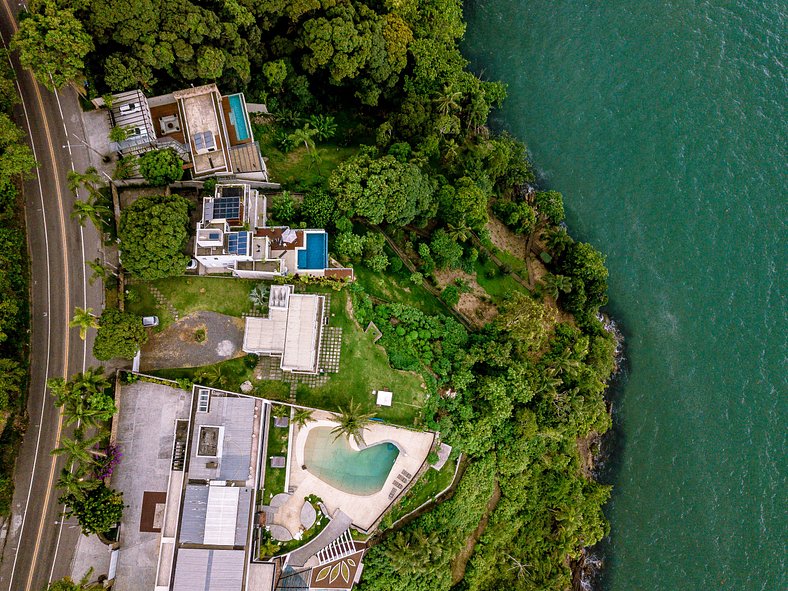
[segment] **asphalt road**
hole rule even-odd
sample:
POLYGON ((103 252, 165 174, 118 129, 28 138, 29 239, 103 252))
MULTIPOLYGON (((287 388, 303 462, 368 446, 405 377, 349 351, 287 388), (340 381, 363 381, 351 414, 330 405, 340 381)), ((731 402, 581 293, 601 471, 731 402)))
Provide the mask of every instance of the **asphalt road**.
MULTIPOLYGON (((41 590, 51 581, 70 573, 70 565, 79 532, 72 520, 64 524, 54 485, 63 466, 63 459, 50 456, 50 450, 57 447, 62 428, 60 413, 54 406, 44 383, 50 377, 67 377, 97 363, 90 354, 92 334, 85 343, 79 339, 77 329, 67 328, 75 306, 91 307, 98 313, 103 302, 100 282, 91 287, 87 284, 84 261, 96 258, 100 242, 95 229, 87 226, 83 229, 69 217, 75 196, 66 187, 66 174, 73 167, 82 172, 89 164, 89 153, 78 141, 84 137, 76 92, 66 88, 56 96, 37 83, 29 72, 22 70, 16 58, 11 56, 23 102, 14 111, 17 123, 29 133, 29 139, 39 165, 36 176, 23 184, 31 268, 31 379, 28 400, 29 423, 17 462, 13 513, 7 529, 0 557, 0 591, 41 590)), ((16 29, 15 12, 19 5, 9 0, 0 0, 0 32, 6 45, 16 29)))

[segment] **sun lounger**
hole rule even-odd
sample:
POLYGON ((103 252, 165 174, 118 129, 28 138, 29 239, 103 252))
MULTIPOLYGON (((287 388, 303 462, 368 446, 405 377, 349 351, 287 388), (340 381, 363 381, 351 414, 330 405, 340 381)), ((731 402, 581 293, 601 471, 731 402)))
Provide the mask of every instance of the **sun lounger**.
MULTIPOLYGON (((397 479, 403 482, 403 483, 407 483, 408 480, 401 474, 397 476, 397 479)), ((397 484, 396 480, 393 484, 397 484)))
POLYGON ((391 500, 396 496, 397 492, 397 488, 393 487, 395 488, 392 488, 389 494, 389 500, 391 500))
POLYGON ((403 488, 403 486, 400 482, 396 481, 393 481, 393 484, 396 488, 401 489, 403 488))

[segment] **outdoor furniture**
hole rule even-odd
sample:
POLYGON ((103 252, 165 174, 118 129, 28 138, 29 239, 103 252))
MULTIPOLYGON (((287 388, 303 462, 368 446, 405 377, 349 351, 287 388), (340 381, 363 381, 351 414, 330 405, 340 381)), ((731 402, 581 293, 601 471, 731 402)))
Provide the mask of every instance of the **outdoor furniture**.
MULTIPOLYGON (((397 476, 397 479, 402 481, 403 483, 407 483, 408 479, 404 476, 401 474, 397 476)), ((396 480, 393 484, 397 484, 396 480)))
POLYGON ((389 500, 392 500, 396 495, 398 491, 399 490, 395 487, 393 487, 390 492, 389 495, 389 500))
POLYGON ((395 480, 392 484, 397 488, 400 489, 404 488, 403 487, 403 485, 399 482, 395 480))
POLYGON ((380 390, 382 391, 376 391, 377 398, 375 403, 379 406, 392 406, 392 396, 393 396, 392 392, 388 391, 380 390))

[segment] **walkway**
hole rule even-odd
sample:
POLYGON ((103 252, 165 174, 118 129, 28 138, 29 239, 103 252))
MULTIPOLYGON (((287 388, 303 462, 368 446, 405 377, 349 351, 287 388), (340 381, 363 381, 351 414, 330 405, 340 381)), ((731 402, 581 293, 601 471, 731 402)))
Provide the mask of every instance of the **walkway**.
POLYGON ((348 530, 352 522, 351 518, 340 510, 337 510, 334 515, 331 521, 321 533, 308 543, 294 551, 288 557, 287 564, 295 567, 302 566, 313 556, 336 540, 348 530))

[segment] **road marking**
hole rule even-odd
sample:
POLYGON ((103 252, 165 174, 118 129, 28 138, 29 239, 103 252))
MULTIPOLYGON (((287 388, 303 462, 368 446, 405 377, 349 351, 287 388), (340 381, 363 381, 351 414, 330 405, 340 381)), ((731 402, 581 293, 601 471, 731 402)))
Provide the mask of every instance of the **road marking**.
MULTIPOLYGON (((42 392, 42 402, 38 425, 38 429, 32 470, 19 532, 20 532, 15 551, 13 564, 9 582, 9 591, 13 582, 18 556, 18 550, 21 546, 29 503, 31 495, 40 445, 44 413, 46 406, 46 384, 42 392)), ((47 308, 51 310, 51 295, 49 247, 48 230, 44 210, 43 187, 39 168, 35 167, 40 196, 46 255, 45 257, 47 273, 47 308)), ((35 145, 26 104, 23 97, 19 80, 15 81, 22 105, 29 136, 31 147, 34 157, 38 161, 35 145)), ((51 345, 51 321, 46 311, 43 316, 47 318, 47 338, 45 375, 49 376, 49 365, 51 345)), ((0 41, 6 46, 5 40, 0 33, 0 41)), ((9 63, 13 70, 13 64, 8 56, 9 63)))
MULTIPOLYGON (((45 516, 49 506, 56 465, 56 458, 52 457, 45 495, 43 509, 35 541, 31 563, 25 589, 27 591, 31 590, 34 570, 39 551, 45 523, 45 516)), ((67 254, 67 244, 65 234, 65 222, 62 191, 59 182, 55 182, 55 190, 57 197, 57 203, 61 221, 61 250, 63 257, 65 287, 64 296, 66 305, 64 310, 68 316, 70 310, 69 277, 67 254)), ((39 85, 34 76, 28 73, 32 82, 43 123, 54 179, 58 180, 58 174, 54 149, 49 127, 49 121, 45 110, 42 96, 39 85)), ((64 360, 63 377, 68 379, 69 335, 68 327, 65 332, 64 346, 64 360)), ((8 0, 4 0, 3 4, 11 26, 15 33, 18 28, 13 14, 8 4, 8 0)), ((55 438, 55 447, 59 445, 63 424, 62 408, 58 413, 58 420, 55 438)), ((39 450, 41 428, 39 427, 36 451, 36 460, 39 450)), ((18 556, 17 552, 14 562, 11 579, 12 584, 18 556)), ((42 403, 42 415, 47 401, 45 388, 42 403)), ((31 487, 28 493, 28 503, 32 487, 32 478, 35 473, 35 469, 31 476, 31 487)), ((43 190, 41 186, 39 173, 39 188, 43 199, 43 190)), ((17 83, 23 105, 24 101, 19 84, 17 83)), ((24 532, 20 530, 20 540, 24 532)), ((27 502, 26 504, 25 517, 27 512, 27 502)), ((27 120, 29 129, 29 116, 27 120)), ((33 143, 31 132, 31 145, 33 143)))

